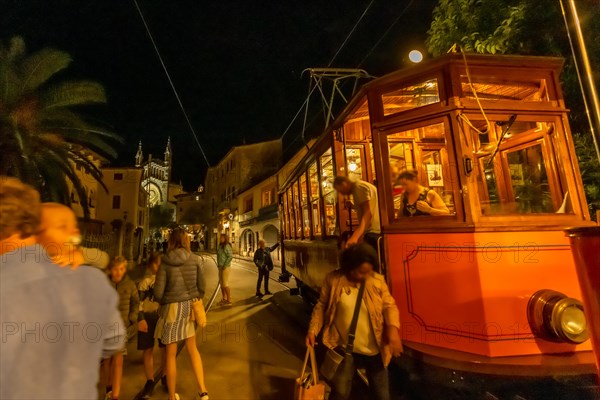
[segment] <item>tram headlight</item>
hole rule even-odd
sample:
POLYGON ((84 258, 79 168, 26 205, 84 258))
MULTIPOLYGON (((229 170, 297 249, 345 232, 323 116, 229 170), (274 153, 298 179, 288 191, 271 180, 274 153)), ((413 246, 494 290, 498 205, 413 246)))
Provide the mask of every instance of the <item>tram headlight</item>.
POLYGON ((545 289, 537 292, 530 298, 528 306, 528 320, 534 334, 539 337, 549 340, 577 344, 584 342, 588 339, 587 323, 582 304, 579 300, 568 297, 562 293, 551 290, 545 289))

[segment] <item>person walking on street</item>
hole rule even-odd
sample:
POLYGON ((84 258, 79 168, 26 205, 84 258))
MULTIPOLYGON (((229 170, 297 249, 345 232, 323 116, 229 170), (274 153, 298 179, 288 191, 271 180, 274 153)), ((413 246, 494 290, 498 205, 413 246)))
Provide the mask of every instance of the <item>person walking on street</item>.
MULTIPOLYGON (((3 328, 3 339, 0 355, 0 398, 4 400, 23 399, 97 399, 98 366, 102 358, 109 357, 124 347, 125 329, 117 307, 119 298, 99 269, 83 265, 76 269, 62 267, 53 263, 45 248, 40 245, 36 234, 42 233, 40 228, 41 206, 38 191, 16 179, 0 176, 0 254, 2 261, 0 268, 0 323, 3 328), (40 340, 40 331, 52 334, 51 340, 40 340)), ((65 226, 77 223, 73 212, 65 214, 65 226)))
MULTIPOLYGON (((138 284, 138 289, 140 300, 140 305, 138 317, 138 326, 137 349, 143 351, 143 360, 146 383, 142 391, 142 399, 150 398, 154 387, 154 352, 155 340, 154 336, 156 327, 158 320, 158 312, 159 304, 154 299, 153 294, 153 290, 158 269, 161 263, 161 253, 152 253, 148 260, 146 273, 144 277, 138 284)), ((166 368, 165 363, 165 347, 160 340, 158 342, 161 353, 161 370, 164 372, 166 368)), ((166 378, 163 376, 161 380, 166 389, 166 378)))
POLYGON ((352 196, 352 206, 357 213, 359 223, 358 225, 346 243, 346 248, 357 244, 362 240, 370 245, 378 252, 378 240, 381 234, 381 227, 379 215, 379 209, 377 193, 377 188, 370 183, 360 180, 353 181, 344 176, 337 176, 334 181, 334 188, 341 194, 345 196, 352 196))
POLYGON ((268 290, 269 274, 274 267, 271 255, 271 252, 275 250, 279 245, 279 242, 270 247, 266 247, 266 242, 261 239, 258 243, 258 249, 255 251, 253 260, 258 269, 258 276, 256 292, 256 297, 262 297, 263 295, 260 290, 262 281, 264 280, 264 288, 265 292, 264 295, 268 295, 273 294, 268 290))
MULTIPOLYGON (((130 339, 135 333, 139 309, 139 296, 137 288, 134 282, 127 275, 127 260, 121 256, 117 256, 111 262, 108 269, 111 286, 113 286, 119 296, 119 310, 127 330, 127 339, 130 339)), ((126 343, 120 351, 116 353, 110 358, 103 361, 103 371, 106 387, 106 400, 115 400, 119 399, 122 381, 124 357, 127 353, 126 343)))
MULTIPOLYGON (((350 327, 352 322, 360 291, 360 286, 365 285, 356 327, 353 346, 354 368, 365 368, 369 382, 370 400, 389 400, 390 396, 387 366, 393 356, 399 356, 403 350, 399 332, 400 326, 399 311, 382 275, 374 272, 378 258, 376 252, 368 245, 363 243, 344 250, 340 257, 340 268, 328 274, 321 289, 319 300, 313 310, 306 339, 307 346, 314 346, 317 334, 322 330, 322 343, 330 349, 343 348, 348 344, 350 327)), ((352 387, 336 387, 332 393, 331 400, 345 400, 349 398, 352 387)))
POLYGON ((167 254, 163 256, 161 265, 158 270, 154 289, 154 299, 160 303, 159 318, 154 337, 161 340, 166 346, 166 371, 169 400, 178 400, 179 396, 176 392, 176 359, 178 342, 185 341, 185 346, 188 352, 198 387, 200 400, 209 400, 205 382, 202 360, 196 344, 196 337, 193 316, 193 309, 195 301, 201 301, 205 293, 205 280, 203 270, 203 262, 201 257, 192 253, 190 249, 190 238, 183 229, 175 229, 170 236, 167 254))
POLYGON ((229 279, 231 268, 231 264, 233 257, 233 250, 228 240, 228 234, 220 234, 220 242, 217 251, 217 265, 219 272, 219 281, 221 288, 222 300, 218 305, 232 305, 229 283, 229 279))

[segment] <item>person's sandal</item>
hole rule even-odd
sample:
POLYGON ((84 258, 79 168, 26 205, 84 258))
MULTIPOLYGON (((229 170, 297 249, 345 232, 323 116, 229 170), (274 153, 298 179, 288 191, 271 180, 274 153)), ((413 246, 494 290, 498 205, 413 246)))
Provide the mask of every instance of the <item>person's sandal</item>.
POLYGON ((199 400, 209 400, 209 397, 207 392, 201 392, 203 393, 199 393, 199 400))

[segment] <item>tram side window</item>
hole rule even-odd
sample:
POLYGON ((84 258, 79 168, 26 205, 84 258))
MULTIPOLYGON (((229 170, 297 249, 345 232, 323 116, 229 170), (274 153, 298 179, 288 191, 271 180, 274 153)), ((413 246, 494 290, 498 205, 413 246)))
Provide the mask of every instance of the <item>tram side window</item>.
POLYGON ((365 180, 363 169, 363 158, 361 152, 362 149, 359 147, 349 147, 346 151, 346 158, 348 169, 348 176, 352 181, 361 180, 365 180))
POLYGON ((389 166, 392 189, 394 216, 394 220, 400 220, 405 217, 422 216, 446 216, 455 214, 454 199, 445 139, 446 130, 444 122, 402 131, 387 135, 389 158, 389 166))
POLYGON ((313 234, 316 236, 321 234, 321 210, 319 190, 319 179, 317 165, 315 161, 309 168, 309 177, 310 199, 310 204, 312 216, 312 222, 313 234))
POLYGON ((307 183, 306 174, 302 174, 299 181, 300 187, 300 198, 301 210, 303 225, 303 234, 304 238, 311 238, 311 229, 310 216, 308 204, 308 188, 307 183))
POLYGON ((294 206, 294 218, 296 226, 296 230, 295 235, 296 238, 302 238, 302 221, 300 205, 300 199, 298 191, 298 182, 295 182, 292 187, 292 199, 294 206))
POLYGON ((495 122, 491 122, 492 132, 478 129, 486 123, 475 121, 472 128, 477 157, 477 181, 482 215, 538 214, 545 213, 565 213, 572 212, 567 191, 561 188, 567 187, 562 167, 553 167, 563 162, 554 156, 551 142, 554 135, 555 125, 551 123, 528 121, 517 121, 502 135, 504 128, 495 122))
POLYGON ((292 187, 290 187, 287 191, 288 204, 289 226, 290 234, 290 238, 295 238, 296 236, 296 230, 297 222, 295 219, 294 203, 293 198, 292 187))
POLYGON ((290 238, 290 227, 289 223, 288 204, 287 193, 285 193, 282 197, 283 206, 282 210, 283 220, 284 229, 283 230, 285 238, 290 238))
POLYGON ((333 236, 337 234, 336 203, 337 195, 333 187, 333 182, 335 178, 333 160, 331 149, 328 149, 320 158, 321 175, 320 179, 324 202, 325 232, 327 236, 333 236))

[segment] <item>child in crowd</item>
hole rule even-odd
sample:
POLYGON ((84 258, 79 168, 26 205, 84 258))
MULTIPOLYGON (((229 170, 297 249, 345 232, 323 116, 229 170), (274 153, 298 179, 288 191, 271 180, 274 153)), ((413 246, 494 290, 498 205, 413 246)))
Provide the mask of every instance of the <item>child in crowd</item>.
MULTIPOLYGON (((156 274, 161 263, 161 257, 160 253, 152 253, 148 258, 146 274, 144 278, 138 283, 138 289, 141 302, 140 303, 138 318, 138 342, 137 349, 143 351, 143 358, 145 375, 147 380, 142 392, 142 398, 146 399, 151 397, 154 385, 154 360, 153 353, 155 342, 154 335, 158 318, 158 313, 159 303, 155 302, 153 296, 153 292, 156 274)), ((165 371, 165 347, 159 339, 158 343, 161 350, 161 357, 162 371, 165 371)), ((163 376, 161 380, 166 389, 166 378, 163 376)))
POLYGON ((75 213, 69 207, 56 203, 43 203, 41 208, 40 231, 38 235, 38 242, 42 244, 46 250, 52 261, 62 266, 69 265, 75 267, 82 265, 86 265, 96 267, 102 269, 106 268, 110 260, 108 254, 98 249, 86 248, 80 246, 82 239, 75 213))
MULTIPOLYGON (((113 259, 109 265, 108 270, 111 285, 115 288, 119 296, 119 310, 122 318, 127 329, 127 339, 131 338, 135 332, 139 309, 139 296, 137 288, 134 282, 127 275, 127 261, 124 257, 118 256, 113 259)), ((117 353, 110 358, 103 361, 103 372, 104 382, 106 386, 106 400, 115 400, 119 399, 123 369, 123 359, 127 352, 126 345, 122 351, 117 353)))

